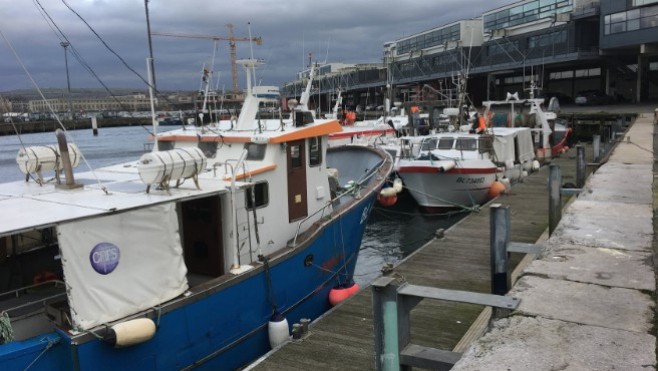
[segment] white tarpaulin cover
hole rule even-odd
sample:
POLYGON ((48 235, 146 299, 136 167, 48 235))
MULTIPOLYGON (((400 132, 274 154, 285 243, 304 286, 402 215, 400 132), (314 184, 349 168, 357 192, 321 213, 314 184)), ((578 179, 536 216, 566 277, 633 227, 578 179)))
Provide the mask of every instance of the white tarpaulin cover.
POLYGON ((184 292, 188 287, 181 245, 178 233, 178 221, 174 203, 169 203, 108 216, 63 224, 57 227, 65 280, 69 289, 68 296, 73 324, 82 329, 89 329, 101 324, 116 320, 154 306, 177 296, 184 292))

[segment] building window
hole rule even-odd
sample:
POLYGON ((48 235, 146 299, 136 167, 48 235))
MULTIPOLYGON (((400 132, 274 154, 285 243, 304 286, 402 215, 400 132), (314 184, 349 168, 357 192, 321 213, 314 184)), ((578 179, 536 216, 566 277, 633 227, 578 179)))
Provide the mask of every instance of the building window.
MULTIPOLYGON (((608 35, 649 28, 658 27, 658 6, 651 6, 649 7, 639 8, 617 13, 609 14, 604 17, 604 35, 608 35)), ((650 2, 646 2, 646 4, 658 2, 658 0, 650 2)))
POLYGON ((309 139, 309 161, 311 167, 320 165, 322 161, 322 143, 320 137, 314 137, 309 139))
POLYGON ((528 38, 528 47, 531 48, 544 47, 552 45, 565 43, 567 39, 567 33, 565 29, 560 31, 554 32, 547 34, 532 36, 528 38))
POLYGON ((247 209, 250 210, 254 208, 254 203, 256 208, 260 208, 265 206, 269 203, 269 199, 268 182, 259 182, 254 184, 252 188, 247 188, 245 193, 247 209), (252 194, 252 189, 254 191, 252 194))
POLYGON ((519 51, 518 44, 519 44, 518 39, 514 41, 504 41, 500 43, 493 44, 488 46, 488 56, 494 56, 504 54, 508 54, 513 57, 518 56, 519 51))
POLYGON ((555 14, 570 12, 573 8, 573 0, 537 0, 533 1, 529 1, 519 5, 484 15, 484 31, 496 29, 501 29, 520 25, 534 21, 551 17, 555 14))
POLYGON ((456 41, 460 40, 460 24, 456 24, 454 25, 437 29, 399 41, 396 44, 397 55, 405 54, 413 51, 420 50, 444 44, 450 41, 456 41))
POLYGON ((633 0, 632 6, 639 6, 651 4, 656 3, 658 3, 658 0, 633 0))

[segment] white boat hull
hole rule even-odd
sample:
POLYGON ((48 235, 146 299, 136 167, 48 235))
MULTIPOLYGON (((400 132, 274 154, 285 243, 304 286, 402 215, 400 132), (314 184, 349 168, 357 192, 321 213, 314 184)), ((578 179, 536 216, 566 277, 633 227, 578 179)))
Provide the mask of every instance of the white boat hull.
POLYGON ((492 183, 496 180, 498 169, 492 162, 487 160, 475 161, 468 161, 467 168, 459 163, 451 170, 443 171, 444 165, 439 161, 433 164, 428 161, 413 161, 413 163, 404 160, 400 162, 398 171, 406 187, 419 205, 424 208, 433 209, 471 207, 485 203, 489 198, 488 194, 492 183))

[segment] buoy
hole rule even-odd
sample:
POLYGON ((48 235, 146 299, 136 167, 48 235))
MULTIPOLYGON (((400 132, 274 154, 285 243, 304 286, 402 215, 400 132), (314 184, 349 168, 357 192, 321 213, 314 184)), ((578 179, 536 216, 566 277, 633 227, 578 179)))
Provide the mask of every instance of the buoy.
POLYGON ((273 349, 285 342, 289 337, 289 328, 287 319, 280 313, 275 312, 270 319, 268 323, 268 332, 269 342, 272 349, 273 349))
MULTIPOLYGON (((397 201, 397 193, 392 196, 386 196, 381 193, 377 195, 377 199, 378 203, 382 206, 387 207, 393 206, 397 201)), ((391 188, 387 188, 385 189, 389 189, 391 188)))
POLYGON ((498 181, 494 181, 491 185, 488 191, 488 194, 489 198, 494 198, 498 196, 505 191, 506 187, 505 186, 502 182, 498 181))
POLYGON ((122 348, 145 342, 151 339, 154 335, 156 331, 156 326, 153 320, 146 318, 139 318, 119 323, 109 328, 103 337, 104 341, 112 345, 116 348, 122 348))
POLYGON ((354 282, 351 283, 338 285, 337 287, 331 289, 329 295, 329 301, 332 306, 334 306, 354 295, 358 292, 359 288, 358 284, 354 282))

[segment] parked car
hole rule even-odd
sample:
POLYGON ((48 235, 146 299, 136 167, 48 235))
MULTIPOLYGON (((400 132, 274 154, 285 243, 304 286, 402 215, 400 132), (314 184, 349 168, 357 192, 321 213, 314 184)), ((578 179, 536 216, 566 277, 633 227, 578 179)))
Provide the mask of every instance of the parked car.
POLYGON ((600 105, 611 104, 615 103, 615 98, 611 96, 607 95, 603 92, 599 90, 586 90, 578 93, 575 98, 574 102, 579 105, 600 105))

